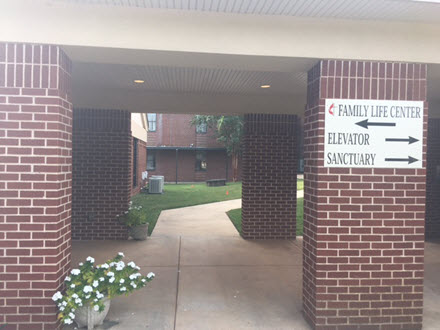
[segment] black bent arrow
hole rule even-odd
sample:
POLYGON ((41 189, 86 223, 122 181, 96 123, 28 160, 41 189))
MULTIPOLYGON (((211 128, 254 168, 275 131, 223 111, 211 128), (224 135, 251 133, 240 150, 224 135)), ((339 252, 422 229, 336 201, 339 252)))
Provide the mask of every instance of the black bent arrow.
POLYGON ((419 160, 409 156, 407 157, 409 158, 385 158, 385 161, 390 162, 408 162, 408 164, 414 163, 415 162, 419 160))
POLYGON ((356 125, 358 125, 364 128, 368 129, 368 126, 396 126, 396 123, 390 123, 372 122, 368 122, 368 119, 361 121, 356 123, 356 125))
POLYGON ((386 138, 385 141, 388 142, 408 142, 408 144, 411 144, 419 141, 419 140, 410 136, 409 135, 408 139, 402 138, 386 138))

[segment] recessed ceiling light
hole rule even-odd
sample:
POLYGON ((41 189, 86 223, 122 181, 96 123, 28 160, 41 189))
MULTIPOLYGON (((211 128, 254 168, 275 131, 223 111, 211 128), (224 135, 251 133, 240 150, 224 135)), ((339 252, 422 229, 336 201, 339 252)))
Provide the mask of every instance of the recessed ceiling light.
POLYGON ((144 80, 143 80, 138 79, 134 80, 134 83, 140 84, 144 83, 144 80))
POLYGON ((269 88, 272 86, 267 84, 266 85, 262 85, 259 87, 264 88, 269 88))

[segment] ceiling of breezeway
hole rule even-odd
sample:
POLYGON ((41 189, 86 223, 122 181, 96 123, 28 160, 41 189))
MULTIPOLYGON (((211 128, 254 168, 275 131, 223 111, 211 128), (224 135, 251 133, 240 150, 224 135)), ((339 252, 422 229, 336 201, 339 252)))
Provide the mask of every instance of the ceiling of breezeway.
MULTIPOLYGON (((318 60, 310 59, 252 56, 167 52, 115 50, 107 50, 105 60, 99 61, 99 49, 91 50, 88 56, 74 47, 65 47, 67 54, 73 58, 88 58, 91 62, 74 61, 73 70, 73 97, 75 106, 96 108, 125 109, 135 112, 186 113, 221 114, 264 113, 289 113, 302 114, 306 105, 307 79, 307 72, 318 60), (137 85, 133 80, 142 80, 145 82, 137 85), (261 88, 261 85, 270 85, 270 88, 261 88)), ((428 99, 430 103, 430 115, 440 117, 440 65, 431 64, 428 68, 428 99)))
POLYGON ((296 1, 288 0, 170 0, 166 1, 162 0, 50 0, 55 3, 81 4, 124 7, 131 7, 149 9, 157 9, 191 11, 253 15, 272 15, 301 17, 373 20, 410 21, 417 22, 438 22, 440 15, 440 6, 437 1, 391 0, 300 0, 296 1))
POLYGON ((73 94, 75 107, 121 108, 136 112, 197 113, 231 113, 236 114, 253 112, 300 113, 304 112, 307 78, 307 71, 316 63, 317 59, 299 59, 251 56, 143 51, 109 50, 114 56, 106 52, 106 63, 99 62, 99 50, 91 51, 88 55, 74 47, 64 47, 70 58, 87 57, 91 62, 73 61, 73 94), (143 80, 142 84, 136 84, 133 80, 143 80), (270 88, 261 88, 262 85, 270 85, 270 88))

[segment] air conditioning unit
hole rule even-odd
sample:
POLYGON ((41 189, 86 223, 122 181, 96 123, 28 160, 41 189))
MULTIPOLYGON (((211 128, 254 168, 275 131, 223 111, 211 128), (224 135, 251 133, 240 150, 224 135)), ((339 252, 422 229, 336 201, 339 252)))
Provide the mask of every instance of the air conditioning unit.
POLYGON ((162 186, 162 182, 161 178, 154 177, 150 177, 149 180, 149 193, 152 194, 162 194, 163 190, 162 186))
POLYGON ((161 180, 161 187, 163 191, 164 188, 164 176, 157 175, 153 175, 152 178, 160 178, 161 180))

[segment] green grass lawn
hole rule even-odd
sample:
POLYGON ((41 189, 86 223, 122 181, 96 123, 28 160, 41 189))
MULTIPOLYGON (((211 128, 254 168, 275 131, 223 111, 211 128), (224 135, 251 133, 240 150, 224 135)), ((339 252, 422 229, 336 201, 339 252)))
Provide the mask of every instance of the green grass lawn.
MULTIPOLYGON (((297 212, 296 235, 298 236, 302 236, 303 234, 303 205, 304 199, 300 197, 297 201, 297 212)), ((239 233, 241 234, 242 226, 241 227, 242 219, 242 212, 241 208, 239 209, 234 209, 227 212, 227 214, 239 233)))
POLYGON ((149 224, 149 234, 151 234, 155 226, 161 211, 164 210, 209 203, 242 198, 241 197, 242 189, 241 183, 229 183, 225 186, 215 187, 207 187, 205 183, 198 184, 177 184, 179 185, 169 184, 165 185, 163 194, 149 194, 141 193, 132 197, 133 205, 142 206, 147 212, 147 220, 149 224))

